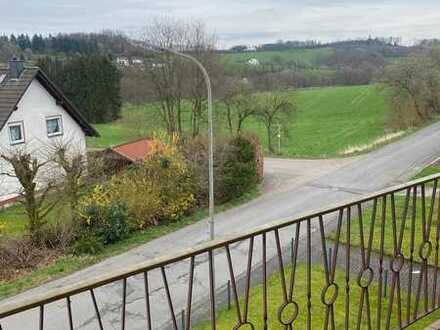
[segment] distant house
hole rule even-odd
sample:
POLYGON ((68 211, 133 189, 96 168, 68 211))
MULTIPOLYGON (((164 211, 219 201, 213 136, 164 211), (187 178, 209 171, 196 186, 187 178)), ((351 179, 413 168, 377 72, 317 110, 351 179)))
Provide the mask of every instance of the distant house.
POLYGON ((260 65, 260 61, 259 60, 255 58, 252 58, 247 61, 248 65, 254 66, 258 66, 260 65))
POLYGON ((124 67, 128 67, 130 66, 130 62, 128 58, 126 57, 117 57, 116 60, 117 65, 124 67))
MULTIPOLYGON (((53 144, 68 143, 75 148, 75 152, 86 153, 86 136, 98 136, 96 130, 88 123, 74 106, 44 73, 39 67, 26 67, 22 61, 16 60, 11 60, 8 67, 0 67, 0 153, 5 155, 15 153, 19 151, 30 153, 37 159, 47 159, 48 151, 53 144)), ((7 199, 18 194, 22 188, 17 179, 7 174, 14 174, 11 166, 4 160, 0 160, 0 201, 7 199)), ((51 171, 48 164, 45 172, 51 171)), ((43 178, 38 183, 43 183, 43 178)))
POLYGON ((119 171, 129 166, 143 161, 151 149, 151 140, 147 138, 143 138, 138 140, 133 141, 109 148, 104 151, 105 164, 105 168, 110 172, 119 171))
POLYGON ((144 64, 144 60, 141 58, 132 58, 131 62, 132 62, 133 65, 138 66, 143 66, 144 64))

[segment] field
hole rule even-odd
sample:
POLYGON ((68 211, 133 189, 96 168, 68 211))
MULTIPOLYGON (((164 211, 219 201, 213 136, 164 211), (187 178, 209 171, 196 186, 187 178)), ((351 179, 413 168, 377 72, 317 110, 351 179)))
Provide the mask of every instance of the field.
POLYGON ((334 49, 330 48, 318 48, 316 49, 295 49, 279 51, 266 51, 256 52, 240 53, 226 54, 224 57, 225 61, 234 64, 246 63, 250 58, 255 58, 259 60, 261 64, 273 63, 277 61, 288 62, 295 62, 306 67, 314 67, 318 66, 321 60, 327 56, 334 54, 334 49))
MULTIPOLYGON (((339 156, 349 147, 371 143, 383 136, 386 131, 386 120, 389 109, 386 104, 384 92, 376 84, 366 86, 336 87, 306 89, 290 93, 289 97, 297 104, 297 112, 290 120, 281 123, 281 157, 320 157, 339 156)), ((142 106, 134 106, 126 105, 123 110, 122 118, 114 123, 98 125, 96 126, 102 137, 87 140, 89 147, 106 147, 126 142, 139 137, 151 135, 153 131, 162 129, 160 122, 153 117, 154 105, 149 104, 142 106)), ((267 153, 267 142, 265 127, 254 118, 245 123, 245 130, 257 133, 260 137, 267 153)), ((221 104, 216 104, 215 110, 216 132, 218 134, 225 130, 226 125, 222 116, 223 110, 221 104)))

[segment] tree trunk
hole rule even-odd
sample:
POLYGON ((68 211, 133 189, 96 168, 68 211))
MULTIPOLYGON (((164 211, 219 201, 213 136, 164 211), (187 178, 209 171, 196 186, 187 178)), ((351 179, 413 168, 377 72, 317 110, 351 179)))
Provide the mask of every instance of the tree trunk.
POLYGON ((268 140, 268 145, 269 151, 272 155, 273 154, 275 153, 274 149, 272 145, 272 133, 271 124, 269 124, 266 126, 267 130, 268 140))
POLYGON ((238 122, 237 125, 237 129, 236 133, 239 134, 241 133, 242 125, 243 121, 244 121, 242 117, 239 116, 238 122))
POLYGON ((233 128, 232 117, 230 106, 227 106, 227 113, 228 127, 231 134, 232 136, 233 132, 233 128))
POLYGON ((180 137, 181 136, 183 135, 182 116, 182 107, 181 100, 180 98, 177 102, 177 119, 176 117, 177 125, 176 130, 180 137))

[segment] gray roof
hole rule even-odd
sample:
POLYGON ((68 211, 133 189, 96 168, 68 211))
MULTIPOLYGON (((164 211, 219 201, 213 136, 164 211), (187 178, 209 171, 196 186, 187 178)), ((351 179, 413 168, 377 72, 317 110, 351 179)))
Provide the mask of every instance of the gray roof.
POLYGON ((5 67, 0 67, 0 77, 7 75, 0 83, 0 131, 8 120, 11 115, 17 108, 19 102, 27 90, 33 80, 37 79, 57 101, 72 117, 82 128, 86 135, 91 136, 100 136, 97 132, 85 119, 70 101, 66 97, 50 80, 38 67, 26 67, 18 79, 11 79, 9 76, 9 70, 5 67))

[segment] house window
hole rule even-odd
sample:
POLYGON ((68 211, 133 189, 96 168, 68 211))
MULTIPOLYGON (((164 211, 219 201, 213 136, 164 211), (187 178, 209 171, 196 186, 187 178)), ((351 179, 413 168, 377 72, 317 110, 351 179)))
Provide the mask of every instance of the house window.
POLYGON ((61 116, 54 116, 50 117, 47 117, 46 120, 47 133, 48 137, 56 136, 61 135, 63 134, 62 121, 61 116))
POLYGON ((24 133, 24 127, 23 122, 14 122, 16 123, 12 123, 8 124, 9 128, 10 141, 12 145, 17 144, 23 143, 25 142, 24 133))

